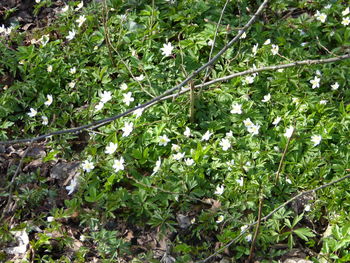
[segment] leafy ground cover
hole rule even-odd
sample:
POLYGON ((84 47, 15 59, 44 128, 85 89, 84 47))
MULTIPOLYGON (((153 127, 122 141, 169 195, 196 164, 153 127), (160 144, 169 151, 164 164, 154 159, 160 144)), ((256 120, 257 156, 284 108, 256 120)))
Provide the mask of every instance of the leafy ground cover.
MULTIPOLYGON (((127 1, 87 2, 69 1, 56 10, 55 19, 43 27, 27 27, 20 21, 7 21, 0 29, 0 81, 0 154, 1 192, 0 259, 5 262, 176 262, 279 262, 291 257, 308 259, 313 262, 348 262, 350 233, 348 179, 350 157, 349 140, 350 114, 348 81, 349 63, 350 10, 348 4, 341 1, 246 1, 191 0, 183 1, 127 1), (198 69, 224 48, 228 50, 199 74, 198 69), (245 26, 258 9, 260 13, 250 27, 245 26), (174 88, 189 76, 194 76, 186 84, 174 88), (9 140, 29 138, 27 142, 9 140), (235 36, 238 41, 226 46, 235 36), (41 139, 30 140, 44 133, 41 139)), ((43 10, 57 3, 46 0, 33 3, 32 15, 40 15, 43 10)))

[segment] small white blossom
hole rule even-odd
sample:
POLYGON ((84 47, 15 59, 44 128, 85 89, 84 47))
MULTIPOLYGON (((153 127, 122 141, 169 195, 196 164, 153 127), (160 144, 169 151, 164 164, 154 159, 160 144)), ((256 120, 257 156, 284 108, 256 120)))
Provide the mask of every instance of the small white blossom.
POLYGON ((292 182, 288 177, 286 180, 286 183, 291 184, 292 184, 292 182))
POLYGON ((66 36, 66 39, 70 41, 75 37, 76 33, 76 32, 73 28, 73 30, 68 32, 68 36, 66 36))
POLYGON ((217 195, 222 195, 224 191, 224 186, 222 185, 218 185, 216 188, 215 192, 213 193, 217 195))
POLYGON ((219 143, 223 150, 223 151, 227 151, 231 146, 231 144, 229 140, 225 138, 224 138, 219 142, 221 143, 219 143))
POLYGON ((184 133, 183 133, 186 137, 190 137, 191 135, 191 130, 187 127, 186 126, 184 133))
POLYGON ((182 159, 183 157, 184 159, 185 153, 181 153, 179 152, 173 155, 173 159, 178 160, 178 161, 182 159))
POLYGON ((347 16, 350 12, 350 8, 348 7, 343 11, 342 12, 342 16, 347 16))
POLYGON ((30 112, 26 114, 30 117, 35 117, 37 114, 37 110, 33 108, 30 108, 30 112))
MULTIPOLYGON (((70 195, 74 192, 78 185, 78 181, 77 177, 75 177, 70 181, 70 185, 69 185, 64 188, 68 191, 68 195, 70 195)), ((88 173, 90 171, 89 169, 88 173)))
POLYGON ((344 17, 342 20, 341 24, 345 26, 348 26, 350 23, 350 17, 344 17))
POLYGON ((230 132, 226 133, 226 137, 229 138, 233 138, 233 132, 232 131, 228 131, 230 132))
POLYGON ((62 13, 67 12, 69 10, 69 6, 67 5, 65 5, 61 10, 62 13))
POLYGON ((153 170, 153 174, 159 171, 161 166, 161 159, 160 156, 156 162, 155 166, 153 170))
POLYGON ((324 13, 320 13, 318 10, 314 16, 316 17, 317 21, 318 20, 322 23, 324 23, 326 21, 327 15, 324 13))
POLYGON ((322 76, 322 74, 320 70, 316 70, 316 75, 318 76, 322 76))
POLYGON ((47 70, 47 72, 51 73, 53 69, 52 65, 48 65, 47 70))
POLYGON ((295 97, 293 97, 292 100, 293 103, 298 104, 300 103, 300 99, 295 97))
POLYGON ((35 0, 36 3, 40 3, 42 1, 40 0, 35 0))
POLYGON ((242 105, 240 104, 234 103, 236 104, 232 104, 232 108, 230 112, 230 113, 235 114, 242 114, 242 105))
POLYGON ((180 146, 176 144, 172 144, 171 150, 177 152, 178 152, 182 149, 181 148, 180 146))
POLYGON ((248 77, 247 75, 243 81, 244 84, 252 84, 254 82, 255 76, 253 75, 249 75, 248 77))
POLYGON ((124 158, 122 157, 118 160, 119 159, 114 160, 114 163, 112 167, 114 168, 115 172, 120 172, 118 171, 124 170, 124 158))
POLYGON ((223 214, 222 216, 221 214, 216 221, 216 223, 220 223, 223 222, 224 218, 223 214))
POLYGON ((239 229, 241 229, 241 233, 242 233, 249 227, 246 225, 243 226, 239 229))
POLYGON ((340 87, 339 86, 338 82, 335 82, 335 83, 331 85, 332 90, 336 90, 340 87))
POLYGON ((289 126, 291 127, 287 128, 285 134, 284 132, 284 136, 288 138, 288 139, 292 137, 290 136, 292 136, 294 131, 294 127, 293 126, 289 126))
POLYGON ((246 36, 246 32, 242 32, 244 33, 240 36, 240 39, 245 39, 247 35, 246 36))
POLYGON ((54 221, 54 217, 50 216, 47 217, 47 222, 53 222, 54 221))
POLYGON ((163 135, 159 137, 159 146, 166 146, 170 140, 167 136, 168 135, 163 135))
POLYGON ((277 126, 282 119, 282 118, 278 116, 278 117, 275 118, 272 124, 276 126, 277 126))
POLYGON ((105 152, 107 154, 112 154, 117 150, 118 146, 118 144, 116 143, 110 142, 108 146, 106 147, 105 152))
POLYGON ((209 130, 203 135, 201 140, 204 141, 208 141, 211 136, 213 133, 209 132, 209 130))
POLYGON ((103 102, 99 102, 95 107, 95 110, 96 112, 99 111, 104 107, 104 103, 103 102))
POLYGON ((45 46, 49 41, 49 35, 47 34, 45 35, 44 35, 37 41, 40 41, 43 46, 45 46))
POLYGON ((307 205, 304 207, 304 211, 309 212, 311 209, 311 205, 307 204, 309 205, 307 205))
POLYGON ((163 48, 161 48, 162 54, 163 55, 166 57, 171 55, 174 48, 170 42, 166 44, 163 44, 163 48))
POLYGON ((269 39, 267 39, 264 43, 263 45, 267 45, 271 44, 271 40, 269 39))
POLYGON ((75 74, 76 72, 76 67, 74 67, 69 70, 70 74, 75 74))
POLYGON ((271 52, 273 55, 277 55, 279 51, 279 46, 277 45, 272 44, 271 48, 271 52))
POLYGON ((76 84, 77 83, 73 81, 68 84, 69 88, 74 88, 76 84))
POLYGON ((81 27, 84 22, 86 21, 86 17, 83 15, 79 16, 79 17, 76 21, 77 24, 78 22, 78 27, 81 27))
POLYGON ((240 179, 236 179, 236 182, 241 186, 239 187, 243 187, 244 183, 244 181, 243 177, 240 177, 240 179))
POLYGON ((89 161, 90 160, 85 160, 82 164, 82 169, 87 172, 89 172, 95 168, 93 162, 89 161))
POLYGON ((257 54, 258 47, 258 43, 254 45, 252 49, 252 52, 254 56, 257 54))
POLYGON ((84 4, 82 0, 77 6, 75 10, 76 11, 80 10, 83 6, 84 4))
POLYGON ((214 45, 214 41, 212 40, 210 40, 207 42, 208 46, 213 46, 214 45))
POLYGON ((136 82, 137 81, 141 81, 145 79, 143 78, 145 78, 143 74, 139 75, 141 76, 135 77, 136 82))
POLYGON ((110 91, 105 91, 99 96, 101 97, 101 101, 102 103, 106 103, 112 99, 111 93, 112 94, 110 91))
POLYGON ((320 87, 320 78, 316 76, 315 75, 314 79, 310 80, 310 82, 312 85, 312 89, 314 89, 320 87))
POLYGON ((246 128, 247 126, 247 128, 252 126, 255 124, 249 119, 251 118, 248 118, 243 121, 243 122, 246 128))
POLYGON ((333 6, 330 4, 327 5, 323 8, 328 9, 329 9, 333 6))
POLYGON ((263 98, 262 102, 266 102, 270 101, 271 97, 271 96, 270 92, 269 94, 265 95, 263 98))
POLYGON ((136 118, 139 118, 142 114, 144 110, 145 109, 141 107, 141 108, 136 109, 133 114, 134 116, 135 114, 136 118))
POLYGON ((194 164, 194 160, 191 158, 187 158, 184 160, 186 165, 188 166, 192 166, 194 164))
POLYGON ((120 89, 122 90, 126 90, 128 88, 127 84, 123 83, 120 85, 120 89))
POLYGON ((132 94, 133 93, 129 92, 125 94, 123 94, 123 100, 122 100, 127 106, 131 105, 129 104, 134 101, 134 97, 133 99, 132 94))
POLYGON ((322 105, 324 105, 328 103, 328 101, 326 100, 321 100, 319 103, 322 105))
POLYGON ((254 135, 258 135, 259 133, 260 125, 256 124, 257 125, 253 125, 249 127, 247 127, 248 132, 254 135))
POLYGON ((44 104, 47 106, 50 106, 52 104, 53 100, 53 99, 52 95, 48 94, 47 97, 47 102, 46 100, 44 104))
POLYGON ((48 118, 46 116, 42 116, 42 125, 46 125, 44 126, 48 125, 48 118))
POLYGON ((252 234, 248 234, 245 238, 245 239, 247 242, 251 242, 252 240, 252 234))
POLYGON ((311 141, 312 141, 314 146, 315 146, 319 145, 322 139, 322 136, 320 135, 314 135, 311 137, 311 141))
POLYGON ((127 123, 129 122, 125 122, 124 125, 124 127, 122 129, 123 133, 122 137, 126 137, 130 135, 133 129, 133 123, 131 122, 127 123))

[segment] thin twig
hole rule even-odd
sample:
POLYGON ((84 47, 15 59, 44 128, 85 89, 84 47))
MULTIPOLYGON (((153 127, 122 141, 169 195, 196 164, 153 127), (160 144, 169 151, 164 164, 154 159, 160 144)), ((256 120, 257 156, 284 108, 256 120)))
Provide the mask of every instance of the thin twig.
MULTIPOLYGON (((261 221, 265 221, 268 219, 279 210, 287 205, 296 199, 301 197, 301 196, 309 194, 327 187, 342 181, 348 178, 350 178, 350 174, 333 181, 313 189, 299 193, 299 194, 293 197, 276 208, 267 215, 265 217, 261 218, 261 221)), ((194 263, 203 263, 207 262, 211 259, 230 246, 236 242, 251 228, 259 222, 257 221, 253 222, 255 223, 248 224, 246 229, 242 231, 239 235, 224 246, 219 249, 211 255, 203 260, 201 260, 194 263)), ((345 170, 350 171, 350 168, 345 170)))
POLYGON ((256 228, 254 234, 252 241, 251 248, 250 247, 250 252, 248 260, 248 262, 252 262, 254 254, 254 251, 255 245, 259 231, 259 230, 261 223, 262 208, 263 204, 263 199, 262 195, 259 199, 258 217, 257 222, 256 228))
POLYGON ((110 59, 114 67, 115 68, 116 68, 116 64, 113 57, 112 52, 111 46, 112 46, 109 36, 109 33, 107 25, 108 13, 107 5, 106 0, 103 3, 103 11, 102 18, 104 30, 106 42, 110 59))
POLYGON ((289 145, 294 133, 295 129, 293 126, 293 131, 290 137, 289 137, 286 145, 281 158, 278 169, 276 173, 275 181, 276 183, 278 182, 280 173, 282 169, 283 164, 286 154, 288 150, 289 145))
MULTIPOLYGON (((27 143, 31 141, 38 141, 47 137, 64 134, 71 133, 76 133, 89 128, 97 128, 105 125, 115 120, 123 117, 128 115, 138 109, 143 108, 145 109, 157 103, 166 99, 172 98, 178 94, 169 95, 174 91, 184 86, 183 82, 174 87, 166 91, 162 94, 154 98, 143 104, 137 106, 124 112, 114 116, 96 121, 89 124, 84 125, 74 128, 62 130, 57 131, 35 137, 31 138, 23 139, 19 139, 7 141, 0 141, 0 144, 6 144, 27 143)), ((218 82, 226 81, 233 78, 240 76, 248 75, 253 73, 271 70, 275 70, 285 68, 297 66, 330 63, 343 60, 350 58, 350 54, 346 54, 348 55, 343 55, 326 59, 312 60, 297 61, 292 63, 271 66, 248 70, 246 71, 235 73, 231 75, 216 79, 210 81, 200 85, 196 85, 195 88, 198 88, 208 86, 218 82)), ((180 91, 179 95, 183 94, 189 91, 191 89, 187 88, 180 91)))

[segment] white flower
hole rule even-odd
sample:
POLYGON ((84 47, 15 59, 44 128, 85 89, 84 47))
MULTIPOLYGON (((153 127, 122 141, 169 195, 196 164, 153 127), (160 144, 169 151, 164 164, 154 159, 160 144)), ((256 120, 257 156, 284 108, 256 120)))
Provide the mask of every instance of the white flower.
POLYGON ((49 35, 47 34, 45 35, 43 35, 39 40, 44 47, 49 41, 49 35))
POLYGON ((69 70, 70 74, 75 74, 76 72, 76 67, 74 67, 69 70))
POLYGON ((161 166, 161 161, 160 156, 156 162, 156 164, 153 170, 153 174, 154 173, 158 172, 161 166))
POLYGON ((328 9, 329 9, 333 6, 330 4, 327 5, 323 8, 328 9))
POLYGON ((240 36, 240 39, 245 39, 247 35, 246 36, 246 32, 242 32, 244 33, 240 36))
POLYGON ((53 100, 53 99, 52 95, 48 94, 47 97, 47 102, 46 100, 44 104, 47 106, 50 106, 52 104, 53 100))
POLYGON ((247 242, 251 242, 252 240, 252 234, 248 234, 245 238, 245 239, 247 242))
POLYGON ((89 161, 90 160, 85 160, 82 164, 82 169, 87 172, 89 172, 95 168, 93 162, 89 161))
POLYGON ((303 47, 307 45, 309 43, 307 42, 302 42, 300 45, 303 47))
POLYGON ((222 216, 221 214, 216 221, 216 223, 220 223, 223 222, 224 218, 223 214, 222 216))
POLYGON ((278 117, 275 118, 272 124, 276 126, 277 126, 282 119, 282 118, 278 116, 278 117))
POLYGON ((293 97, 292 100, 293 103, 298 104, 300 103, 300 99, 295 97, 293 97))
POLYGON ((144 110, 145 109, 141 107, 141 108, 136 109, 133 113, 133 115, 137 116, 135 117, 138 118, 142 115, 142 114, 144 110))
POLYGON ((207 42, 208 46, 213 46, 214 42, 213 40, 210 40, 207 42))
POLYGON ((341 24, 345 26, 348 26, 350 23, 350 17, 344 17, 342 20, 341 24))
POLYGON ((121 170, 124 170, 124 160, 122 156, 118 161, 118 159, 114 161, 114 163, 112 167, 116 170, 114 171, 117 172, 121 170))
POLYGON ((196 221, 195 217, 194 219, 193 217, 190 222, 192 223, 190 224, 194 224, 196 221))
POLYGON ((82 0, 77 6, 75 10, 76 11, 80 10, 83 6, 84 4, 82 0))
POLYGON ((258 135, 259 133, 260 125, 256 124, 257 125, 253 125, 249 127, 247 127, 248 132, 254 135, 258 135))
POLYGON ((216 188, 215 192, 213 193, 217 195, 222 195, 224 191, 224 186, 222 185, 218 185, 216 188))
POLYGON ((322 139, 322 136, 320 135, 314 135, 311 137, 311 141, 312 141, 314 146, 315 146, 319 145, 322 139))
POLYGON ((141 76, 135 77, 136 82, 137 81, 141 81, 145 79, 143 78, 145 78, 143 74, 139 75, 141 76))
POLYGON ((181 153, 179 152, 173 155, 173 159, 178 160, 178 161, 182 159, 183 157, 184 159, 185 153, 181 153))
POLYGON ((331 85, 332 90, 336 90, 340 87, 339 86, 338 82, 335 82, 335 83, 331 85))
POLYGON ((53 69, 52 65, 48 65, 47 70, 47 72, 51 73, 53 69))
POLYGON ((168 135, 163 135, 159 137, 159 146, 166 146, 170 140, 167 136, 168 135))
POLYGON ((76 83, 76 82, 73 81, 68 84, 68 85, 70 88, 74 88, 76 83))
POLYGON ((37 112, 34 108, 30 108, 30 112, 26 114, 30 117, 35 117, 37 114, 37 112))
POLYGON ((68 195, 72 194, 78 185, 78 182, 76 177, 74 177, 71 181, 70 185, 65 187, 68 192, 68 195))
POLYGON ((320 78, 316 76, 315 75, 314 79, 310 80, 310 82, 312 85, 312 89, 314 89, 320 87, 320 78))
POLYGON ((181 148, 180 146, 176 144, 172 144, 171 150, 174 151, 178 152, 182 149, 181 148))
POLYGON ((125 121, 124 126, 122 129, 123 133, 122 137, 126 137, 130 135, 133 129, 133 124, 131 121, 130 123, 126 122, 125 121))
POLYGON ((321 76, 322 76, 322 74, 320 70, 316 70, 316 75, 321 76))
POLYGON ((252 49, 252 52, 254 56, 256 55, 258 48, 258 43, 254 45, 252 49))
POLYGON ((61 10, 62 14, 63 13, 69 10, 69 6, 67 5, 65 5, 61 10))
POLYGON ((269 94, 265 95, 263 98, 262 102, 266 102, 270 101, 271 97, 271 96, 270 92, 269 94))
POLYGON ((345 16, 349 14, 350 12, 350 8, 348 7, 343 11, 342 12, 342 16, 345 16))
POLYGON ((248 77, 247 75, 243 81, 244 84, 252 84, 254 82, 255 76, 253 75, 249 75, 248 77))
POLYGON ((187 127, 186 126, 184 133, 183 133, 186 137, 190 137, 191 135, 191 130, 187 127))
POLYGON ((221 143, 219 143, 223 150, 223 151, 227 151, 231 146, 231 144, 229 140, 225 138, 224 138, 219 142, 221 143))
POLYGON ((163 44, 163 48, 161 48, 162 52, 162 55, 166 56, 166 57, 171 55, 174 48, 170 42, 167 44, 163 44))
POLYGON ((209 130, 203 135, 201 140, 204 141, 208 141, 211 136, 213 133, 209 132, 209 130))
POLYGON ((288 139, 292 136, 294 131, 294 127, 293 126, 289 126, 291 127, 287 128, 285 134, 284 132, 284 136, 288 138, 288 139))
POLYGON ((111 93, 112 94, 110 91, 105 91, 100 95, 101 99, 101 102, 104 103, 105 103, 112 99, 111 93))
POLYGON ((242 233, 249 227, 246 225, 243 226, 239 229, 241 229, 241 233, 242 233))
POLYGON ((194 160, 190 158, 187 158, 184 160, 186 165, 188 166, 192 166, 194 164, 194 160))
POLYGON ((248 118, 243 121, 244 124, 247 128, 252 126, 255 124, 249 119, 251 118, 248 118))
POLYGON ((309 205, 307 205, 304 207, 304 211, 309 212, 311 209, 311 205, 307 204, 309 205))
POLYGON ((291 184, 292 184, 292 182, 288 177, 286 180, 286 183, 291 184))
POLYGON ((226 137, 229 138, 233 138, 233 132, 230 130, 227 134, 226 132, 226 137))
POLYGON ((50 216, 47 217, 47 222, 53 222, 54 221, 54 217, 50 216))
POLYGON ((47 125, 48 123, 48 118, 46 116, 42 116, 42 125, 47 125))
POLYGON ((95 110, 96 112, 99 111, 104 107, 104 103, 103 102, 99 102, 95 107, 95 110))
POLYGON ((267 39, 264 43, 263 45, 267 45, 271 44, 271 40, 269 39, 267 39))
POLYGON ((242 188, 244 184, 244 180, 242 176, 240 179, 236 179, 236 181, 242 188))
POLYGON ((319 102, 322 106, 323 105, 327 104, 328 101, 326 100, 322 100, 319 102))
POLYGON ((271 52, 273 55, 277 55, 279 51, 279 46, 277 45, 272 44, 271 48, 271 52))
POLYGON ((128 88, 127 84, 123 83, 120 85, 120 89, 122 90, 126 90, 128 88))
POLYGON ((112 154, 117 150, 118 146, 118 144, 116 143, 110 142, 108 146, 106 148, 105 153, 108 154, 112 154))
POLYGON ((85 16, 83 15, 79 16, 79 17, 76 21, 77 24, 78 22, 78 27, 81 27, 82 25, 86 20, 85 16))
POLYGON ((70 30, 67 37, 66 35, 66 39, 70 41, 71 40, 75 37, 76 33, 77 32, 73 29, 71 32, 70 30))
POLYGON ((129 104, 134 101, 134 97, 133 99, 132 94, 133 93, 129 92, 125 94, 123 94, 123 100, 122 100, 127 106, 131 105, 129 104))
POLYGON ((35 0, 36 3, 40 3, 42 1, 40 0, 35 0))
POLYGON ((320 13, 318 10, 314 16, 316 17, 317 21, 318 20, 322 23, 324 23, 326 21, 327 15, 323 13, 320 13))
POLYGON ((236 104, 232 104, 232 108, 230 112, 230 113, 235 114, 242 114, 242 105, 240 104, 234 103, 236 104))

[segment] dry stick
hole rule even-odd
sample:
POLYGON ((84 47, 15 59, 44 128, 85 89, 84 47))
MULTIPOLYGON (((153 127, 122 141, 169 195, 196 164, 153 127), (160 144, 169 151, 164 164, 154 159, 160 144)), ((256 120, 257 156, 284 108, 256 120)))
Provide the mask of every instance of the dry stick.
POLYGON ((290 137, 289 137, 283 153, 280 161, 278 169, 276 173, 275 181, 277 184, 279 177, 280 173, 282 169, 283 164, 286 154, 288 150, 289 145, 292 138, 293 134, 295 130, 294 126, 293 129, 293 131, 290 137))
MULTIPOLYGON (((276 208, 267 215, 262 218, 261 218, 260 222, 265 221, 269 218, 279 210, 287 205, 296 199, 302 197, 300 196, 306 195, 312 193, 342 181, 348 178, 350 178, 350 174, 345 176, 331 182, 318 187, 307 191, 302 192, 297 195, 293 197, 276 208)), ((255 223, 248 224, 246 229, 242 231, 239 235, 224 246, 219 249, 214 253, 205 259, 193 263, 203 263, 207 262, 212 258, 214 257, 240 239, 250 228, 259 223, 258 221, 253 222, 255 223)), ((350 169, 346 169, 346 171, 350 171, 350 169)))
MULTIPOLYGON (((27 143, 31 141, 37 141, 51 136, 69 133, 75 133, 92 127, 95 129, 99 127, 103 126, 115 120, 123 117, 128 115, 138 109, 142 108, 146 109, 161 101, 177 96, 178 94, 167 95, 184 86, 189 80, 185 79, 188 81, 184 81, 175 87, 166 91, 161 95, 144 103, 117 115, 107 118, 96 121, 89 124, 84 125, 74 128, 63 130, 61 130, 42 135, 36 137, 25 139, 21 139, 6 141, 0 141, 0 144, 6 144, 27 143)), ((256 69, 249 70, 237 73, 210 81, 200 85, 196 85, 195 88, 205 87, 218 82, 226 81, 235 77, 247 75, 258 72, 270 70, 274 70, 291 67, 298 66, 306 65, 319 64, 330 63, 350 58, 350 54, 340 56, 327 59, 297 61, 292 63, 272 66, 264 67, 256 69)), ((179 95, 183 94, 189 91, 191 89, 187 88, 182 90, 179 95)))
POLYGON ((191 81, 190 86, 190 122, 193 123, 195 122, 195 100, 194 85, 193 81, 191 81))
POLYGON ((111 48, 112 44, 111 44, 108 32, 107 22, 108 16, 108 11, 106 1, 104 1, 103 6, 104 12, 102 12, 106 14, 102 14, 102 18, 104 30, 106 42, 110 59, 115 69, 117 66, 115 62, 112 54, 112 50, 111 48))
POLYGON ((259 202, 258 215, 257 224, 254 235, 252 241, 251 247, 250 250, 250 254, 248 260, 248 262, 251 262, 253 258, 254 254, 254 251, 255 243, 257 239, 258 234, 261 223, 262 208, 263 204, 263 197, 261 197, 259 198, 259 202))

